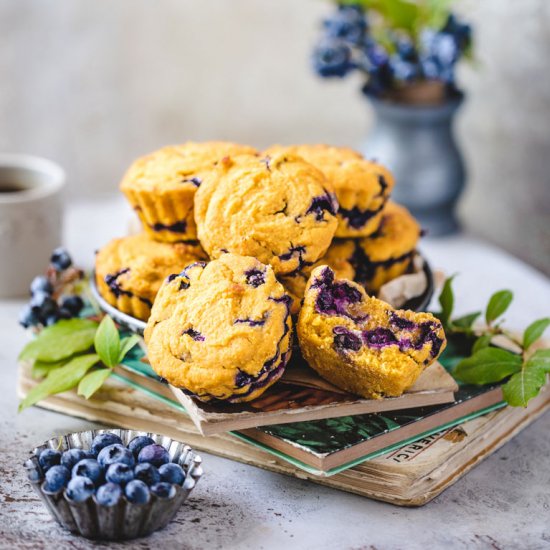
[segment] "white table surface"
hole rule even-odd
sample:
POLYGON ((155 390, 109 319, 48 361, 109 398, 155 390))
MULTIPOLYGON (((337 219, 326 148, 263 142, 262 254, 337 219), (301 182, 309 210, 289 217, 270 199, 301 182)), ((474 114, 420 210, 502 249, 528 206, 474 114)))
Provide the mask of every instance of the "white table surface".
MULTIPOLYGON (((342 548, 410 549, 441 548, 550 548, 550 414, 546 414, 531 426, 429 504, 419 509, 403 509, 272 473, 202 453, 206 472, 193 495, 172 524, 162 531, 124 546, 139 548, 311 548, 316 550, 342 548)), ((92 423, 35 408, 17 415, 16 380, 16 355, 29 337, 15 322, 22 301, 0 301, 0 495, 0 548, 72 548, 103 547, 68 534, 53 522, 26 482, 21 464, 29 449, 53 435, 91 428, 92 423)), ((470 311, 485 303, 492 292, 503 287, 513 289, 516 298, 508 316, 520 327, 550 313, 550 282, 545 276, 499 250, 465 235, 457 237, 424 241, 422 249, 434 268, 457 274, 458 313, 470 311)), ((128 211, 121 198, 71 204, 68 210, 65 243, 80 265, 91 266, 94 251, 111 238, 126 233, 128 211)))

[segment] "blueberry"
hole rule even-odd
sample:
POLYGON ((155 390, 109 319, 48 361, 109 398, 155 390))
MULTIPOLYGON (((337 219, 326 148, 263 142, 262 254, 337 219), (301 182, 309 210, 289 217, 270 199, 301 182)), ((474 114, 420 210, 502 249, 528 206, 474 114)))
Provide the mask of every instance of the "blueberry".
POLYGON ((30 306, 35 314, 39 315, 41 319, 44 319, 50 315, 56 313, 58 309, 58 305, 56 301, 52 298, 50 294, 41 291, 35 293, 32 297, 30 301, 30 306))
POLYGON ((132 468, 126 464, 118 462, 110 465, 107 469, 105 477, 108 482, 114 483, 123 486, 134 479, 134 472, 132 468))
POLYGON ((65 270, 71 266, 72 260, 66 249, 61 247, 54 250, 50 258, 50 263, 57 271, 61 271, 65 270))
POLYGON ((61 465, 56 465, 49 468, 45 475, 46 481, 46 489, 51 492, 56 492, 66 486, 71 476, 70 470, 66 467, 61 465))
POLYGON ((326 32, 328 36, 336 37, 354 45, 360 44, 363 40, 368 25, 366 19, 364 11, 360 6, 354 5, 340 5, 337 10, 330 18, 326 19, 323 23, 326 32))
POLYGON ((152 444, 145 447, 139 452, 138 458, 138 462, 141 463, 147 462, 157 467, 159 467, 163 464, 170 462, 170 457, 168 452, 165 448, 160 445, 156 444, 152 444))
POLYGON ((173 484, 182 485, 185 479, 185 473, 181 466, 175 463, 168 463, 160 466, 159 470, 160 476, 163 482, 167 482, 173 484))
POLYGON ((26 305, 21 311, 19 315, 19 324, 26 328, 38 325, 40 322, 40 318, 38 312, 34 311, 30 305, 26 305))
POLYGON ((96 495, 96 500, 100 505, 107 506, 115 506, 119 501, 122 496, 122 489, 119 484, 113 483, 106 483, 98 488, 96 495))
POLYGON ((47 294, 53 295, 54 289, 52 284, 46 276, 40 275, 34 278, 31 283, 30 288, 31 294, 34 294, 38 292, 43 292, 47 294))
POLYGON ((159 471, 156 467, 149 463, 142 463, 135 466, 134 472, 135 478, 141 480, 149 486, 151 486, 161 481, 161 477, 159 471))
POLYGON ((71 471, 74 465, 85 458, 89 458, 87 452, 82 449, 76 448, 72 448, 74 449, 69 449, 63 453, 61 457, 60 464, 66 467, 71 471))
POLYGON ((81 476, 89 478, 93 482, 97 485, 102 482, 104 473, 103 469, 96 459, 90 458, 86 458, 81 460, 74 465, 72 469, 72 477, 81 476))
POLYGON ((49 448, 42 451, 39 456, 39 463, 45 473, 50 467, 60 464, 61 452, 49 448))
POLYGON ((140 451, 146 446, 154 444, 155 442, 151 437, 145 436, 137 436, 131 440, 128 445, 128 448, 133 454, 137 461, 137 459, 140 451))
POLYGON ((38 482, 42 480, 42 475, 34 460, 28 459, 25 463, 25 468, 27 469, 27 473, 28 477, 31 482, 38 482))
POLYGON ((344 327, 337 326, 333 328, 334 339, 333 343, 336 350, 341 351, 345 351, 350 350, 355 351, 359 351, 362 345, 361 338, 349 330, 344 327))
POLYGON ((109 432, 99 434, 93 439, 90 450, 91 450, 93 454, 97 456, 98 454, 103 448, 113 444, 122 444, 122 441, 119 436, 109 432))
POLYGON ((353 67, 351 60, 351 51, 349 46, 343 41, 339 39, 325 39, 314 48, 313 55, 313 65, 316 72, 323 77, 344 77, 353 67))
POLYGON ((73 313, 66 308, 62 307, 58 309, 57 315, 58 319, 70 319, 74 317, 73 313))
POLYGON ((165 482, 161 482, 151 487, 151 492, 158 497, 163 498, 172 498, 175 496, 176 492, 175 486, 170 483, 165 482))
POLYGON ((68 311, 74 316, 78 315, 83 308, 84 307, 84 303, 81 297, 77 295, 68 295, 62 297, 61 300, 60 305, 62 309, 66 309, 68 311))
POLYGON ((125 489, 125 493, 126 497, 130 502, 139 504, 143 504, 149 501, 150 495, 148 486, 142 481, 138 480, 132 480, 126 485, 125 489))
POLYGON ((71 479, 68 484, 66 492, 66 496, 70 499, 76 502, 82 502, 94 494, 95 488, 94 484, 89 478, 82 476, 76 476, 71 479))
POLYGON ((57 323, 60 319, 61 318, 58 312, 50 314, 43 318, 43 324, 46 326, 51 326, 57 323))
POLYGON ((99 453, 97 460, 101 466, 107 467, 112 464, 117 463, 123 463, 131 467, 135 466, 135 460, 133 455, 129 449, 120 444, 116 443, 103 448, 99 453))

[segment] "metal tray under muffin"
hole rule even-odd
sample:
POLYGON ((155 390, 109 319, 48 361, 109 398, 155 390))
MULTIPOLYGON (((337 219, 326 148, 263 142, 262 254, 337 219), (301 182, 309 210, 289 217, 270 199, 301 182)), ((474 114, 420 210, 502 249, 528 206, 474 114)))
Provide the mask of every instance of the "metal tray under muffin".
MULTIPOLYGON (((107 302, 99 293, 95 280, 95 272, 92 272, 90 279, 90 286, 92 295, 97 302, 101 310, 111 316, 116 323, 125 328, 142 336, 146 326, 146 322, 122 312, 107 302)), ((434 293, 434 282, 433 273, 429 264, 426 259, 419 255, 422 260, 422 269, 426 276, 426 288, 423 293, 407 301, 402 307, 402 309, 409 309, 415 311, 426 311, 434 293)))

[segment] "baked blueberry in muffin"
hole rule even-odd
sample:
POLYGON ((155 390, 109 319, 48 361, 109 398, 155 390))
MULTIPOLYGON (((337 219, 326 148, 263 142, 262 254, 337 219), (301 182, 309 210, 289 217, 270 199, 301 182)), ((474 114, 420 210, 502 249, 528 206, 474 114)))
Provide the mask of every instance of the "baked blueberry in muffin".
POLYGON ((180 145, 168 146, 136 160, 127 171, 121 183, 121 189, 138 215, 145 229, 153 239, 170 242, 197 240, 193 211, 195 192, 200 186, 204 177, 223 156, 238 154, 252 154, 256 152, 254 148, 229 142, 220 142, 214 141, 201 143, 190 142, 180 145))
POLYGON ((430 314, 394 309, 387 303, 367 295, 363 287, 351 281, 337 278, 328 266, 320 266, 314 270, 307 286, 297 325, 297 330, 301 352, 311 367, 330 382, 347 391, 369 398, 399 396, 415 382, 424 369, 437 359, 446 346, 445 335, 440 321, 430 314))
POLYGON ((282 146, 278 145, 270 148, 264 153, 268 155, 281 152, 298 155, 321 170, 333 185, 340 207, 337 215, 338 225, 336 232, 336 237, 358 237, 367 236, 375 232, 380 223, 383 209, 394 185, 394 180, 390 171, 382 165, 376 162, 364 159, 357 151, 344 147, 338 147, 321 144, 282 146))
POLYGON ((179 272, 187 265, 198 260, 206 260, 207 256, 199 244, 183 243, 166 243, 151 240, 145 232, 136 235, 112 240, 97 253, 95 263, 95 274, 98 291, 107 302, 123 312, 144 320, 148 318, 156 295, 163 281, 171 274, 179 272))
POLYGON ((390 201, 384 209, 381 223, 377 231, 373 235, 356 241, 354 255, 352 261, 356 272, 355 280, 363 284, 370 294, 376 294, 385 283, 410 271, 413 266, 413 261, 417 245, 421 235, 421 229, 418 223, 405 207, 390 201))
POLYGON ((204 401, 217 400, 231 402, 249 401, 259 396, 281 377, 291 353, 292 323, 290 312, 290 298, 276 278, 272 268, 253 258, 227 253, 208 264, 200 262, 190 265, 179 274, 169 278, 159 292, 145 331, 149 360, 154 370, 171 384, 204 401))
POLYGON ((320 171, 300 158, 292 155, 276 154, 271 157, 261 158, 250 155, 244 155, 224 158, 215 170, 206 177, 198 190, 195 199, 195 216, 199 240, 211 257, 217 258, 227 251, 255 257, 265 264, 270 264, 277 275, 290 275, 312 265, 325 253, 333 238, 337 223, 336 214, 338 207, 332 187, 320 171))

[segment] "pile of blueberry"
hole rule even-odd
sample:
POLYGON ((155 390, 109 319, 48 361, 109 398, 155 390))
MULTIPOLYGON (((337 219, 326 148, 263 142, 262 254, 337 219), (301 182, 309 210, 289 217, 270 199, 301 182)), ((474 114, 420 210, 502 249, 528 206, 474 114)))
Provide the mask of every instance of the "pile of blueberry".
MULTIPOLYGON (((52 449, 45 449, 38 455, 38 462, 45 476, 44 490, 53 493, 65 489, 66 497, 75 502, 81 502, 95 495, 98 505, 115 506, 123 496, 131 503, 146 504, 153 494, 161 498, 173 498, 176 493, 176 485, 182 486, 187 476, 179 464, 171 463, 168 451, 148 436, 137 436, 124 446, 119 436, 111 433, 101 433, 94 438, 90 450, 74 448, 62 452, 52 449)), ((37 472, 35 482, 42 479, 41 473, 37 472)))
POLYGON ((449 89, 454 90, 455 66, 460 57, 471 48, 472 38, 471 26, 458 21, 451 13, 442 28, 437 30, 427 28, 421 31, 418 36, 412 37, 403 32, 384 28, 383 36, 372 32, 363 7, 346 4, 338 7, 331 17, 323 21, 323 35, 313 51, 313 65, 316 72, 323 77, 343 77, 353 70, 359 70, 369 77, 363 89, 364 93, 378 96, 396 87, 413 81, 424 80, 439 80, 446 84, 449 89))
POLYGON ((26 328, 52 325, 61 319, 68 319, 78 316, 84 305, 82 298, 74 294, 62 294, 66 288, 82 277, 82 272, 74 267, 70 256, 64 248, 58 248, 52 252, 49 266, 46 275, 39 275, 34 278, 30 286, 31 299, 21 312, 19 318, 20 324, 26 328))

